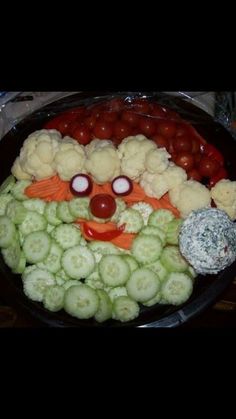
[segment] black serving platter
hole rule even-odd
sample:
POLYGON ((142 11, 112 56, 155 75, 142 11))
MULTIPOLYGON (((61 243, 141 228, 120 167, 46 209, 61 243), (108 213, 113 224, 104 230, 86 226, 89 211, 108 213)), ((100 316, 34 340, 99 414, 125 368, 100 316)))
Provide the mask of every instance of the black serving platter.
MULTIPOLYGON (((184 305, 176 307, 165 305, 158 305, 148 308, 142 307, 139 317, 133 321, 127 323, 123 323, 112 320, 99 324, 92 319, 88 320, 79 320, 68 315, 63 311, 53 313, 45 309, 42 304, 31 301, 23 293, 21 277, 11 273, 10 269, 5 265, 0 255, 0 292, 6 301, 15 306, 24 308, 43 323, 49 326, 58 327, 156 327, 174 327, 180 325, 204 310, 214 302, 236 276, 236 262, 217 275, 198 276, 195 281, 194 291, 191 297, 184 305)), ((112 97, 133 97, 138 95, 147 96, 158 103, 177 111, 184 119, 189 121, 208 142, 216 145, 225 157, 227 169, 231 180, 236 180, 236 166, 235 162, 236 150, 236 142, 227 130, 222 126, 214 121, 212 117, 192 103, 187 102, 181 98, 160 93, 149 93, 121 92, 117 93, 111 92, 82 92, 56 101, 36 111, 16 125, 0 142, 0 184, 10 173, 11 167, 20 150, 21 146, 28 135, 34 131, 42 128, 45 123, 54 116, 66 110, 83 104, 88 105, 101 100, 106 100, 112 97)))

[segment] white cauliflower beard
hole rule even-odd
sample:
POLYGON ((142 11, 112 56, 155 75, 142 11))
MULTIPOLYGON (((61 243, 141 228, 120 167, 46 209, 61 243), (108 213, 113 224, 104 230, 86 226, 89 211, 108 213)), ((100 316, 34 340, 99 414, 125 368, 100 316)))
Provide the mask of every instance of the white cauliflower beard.
POLYGON ((153 173, 157 173, 161 174, 163 172, 168 168, 169 164, 169 160, 172 156, 167 152, 165 148, 159 148, 155 150, 151 150, 146 154, 145 163, 145 168, 148 172, 153 173))

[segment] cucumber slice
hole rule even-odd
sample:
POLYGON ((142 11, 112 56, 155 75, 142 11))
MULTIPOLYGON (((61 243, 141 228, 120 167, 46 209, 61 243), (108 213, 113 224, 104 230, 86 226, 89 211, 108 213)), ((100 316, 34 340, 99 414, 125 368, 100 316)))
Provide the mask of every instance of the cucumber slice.
POLYGON ((136 203, 131 206, 131 208, 137 210, 140 214, 142 216, 145 227, 147 225, 149 217, 153 211, 153 207, 149 204, 141 201, 141 202, 136 203))
POLYGON ((160 261, 161 260, 158 260, 150 264, 145 265, 145 268, 147 268, 151 270, 156 273, 160 281, 163 282, 166 278, 169 272, 167 270, 160 261))
POLYGON ((113 307, 113 318, 122 322, 127 322, 133 320, 139 316, 140 309, 138 304, 130 298, 127 296, 120 296, 114 300, 113 307))
POLYGON ((38 263, 38 266, 39 268, 48 270, 49 272, 56 273, 61 269, 61 259, 63 252, 62 248, 53 240, 51 243, 51 245, 49 253, 45 260, 42 262, 38 263))
POLYGON ((130 275, 130 269, 128 263, 124 260, 122 256, 116 255, 104 255, 99 263, 99 272, 104 283, 108 286, 113 287, 123 285, 126 283, 130 275))
POLYGON ((117 225, 120 227, 125 224, 125 229, 124 231, 128 233, 137 233, 142 229, 143 225, 143 219, 139 212, 137 210, 130 208, 128 208, 120 214, 117 225))
POLYGON ((99 298, 95 290, 86 285, 83 284, 78 286, 73 286, 66 290, 64 300, 64 310, 70 315, 79 319, 86 319, 90 318, 94 316, 98 310, 99 306, 99 298))
POLYGON ((63 283, 65 284, 62 284, 63 288, 66 290, 70 288, 72 286, 76 286, 74 285, 78 286, 83 285, 81 284, 83 283, 78 280, 69 280, 63 283))
POLYGON ((192 266, 189 265, 187 270, 186 273, 186 274, 190 276, 193 281, 198 275, 192 266))
POLYGON ((19 229, 20 233, 24 236, 26 236, 31 233, 39 231, 46 230, 47 224, 47 222, 45 218, 40 214, 34 211, 28 211, 25 217, 23 222, 19 225, 19 229))
POLYGON ((126 255, 122 255, 123 259, 128 263, 130 270, 130 272, 132 272, 139 268, 139 266, 136 260, 133 256, 125 254, 126 255))
POLYGON ((14 224, 8 217, 3 215, 4 216, 0 216, 0 248, 6 248, 13 244, 16 239, 17 235, 17 231, 16 228, 14 224))
POLYGON ((46 206, 46 202, 41 199, 37 198, 31 198, 33 199, 29 199, 22 202, 24 207, 29 211, 35 211, 40 214, 43 215, 44 215, 45 208, 46 206))
POLYGON ((89 210, 90 199, 88 198, 76 198, 69 201, 69 210, 71 213, 73 217, 78 218, 90 219, 89 210))
POLYGON ((56 241, 62 248, 62 249, 66 250, 75 246, 79 244, 80 242, 81 236, 81 232, 79 228, 74 226, 74 225, 63 224, 58 226, 53 230, 52 235, 52 236, 56 241))
POLYGON ((101 278, 98 271, 93 271, 85 280, 85 284, 89 286, 94 289, 104 289, 104 283, 101 278))
POLYGON ((161 292, 158 292, 155 297, 147 301, 142 303, 143 305, 147 307, 151 307, 159 303, 162 297, 161 292))
POLYGON ((88 246, 91 251, 96 253, 100 253, 102 255, 112 255, 112 254, 116 255, 120 254, 120 252, 119 250, 113 243, 109 242, 98 241, 94 240, 94 241, 89 242, 88 246))
POLYGON ((48 287, 56 285, 55 284, 55 279, 53 274, 45 270, 35 268, 30 272, 26 275, 24 275, 23 289, 26 296, 30 299, 34 301, 42 302, 44 297, 45 292, 48 287))
POLYGON ((63 202, 59 202, 57 208, 57 217, 62 221, 65 223, 71 223, 75 221, 76 217, 74 217, 71 213, 69 209, 69 205, 68 202, 64 201, 63 202))
POLYGON ((27 212, 27 211, 22 204, 18 201, 13 199, 7 204, 6 211, 6 215, 11 219, 14 224, 21 224, 24 220, 26 216, 27 212))
POLYGON ((25 278, 28 274, 32 272, 36 269, 38 269, 37 265, 28 265, 24 270, 24 272, 22 274, 22 279, 24 283, 25 278))
POLYGON ((126 296, 128 295, 127 290, 125 286, 121 286, 117 287, 111 288, 108 290, 109 289, 105 289, 105 290, 109 296, 112 302, 117 298, 121 296, 126 296))
POLYGON ((176 246, 171 246, 169 245, 164 248, 161 255, 160 260, 164 267, 170 272, 184 272, 188 269, 188 264, 181 254, 178 247, 176 246))
POLYGON ((23 249, 27 262, 34 264, 45 260, 47 257, 49 253, 51 245, 51 240, 50 236, 47 232, 43 231, 39 231, 31 233, 25 238, 25 240, 23 244, 23 249))
POLYGON ((0 194, 5 194, 9 193, 12 189, 16 181, 13 175, 11 175, 7 177, 3 182, 0 187, 0 194))
POLYGON ((151 226, 147 226, 143 228, 140 233, 141 235, 145 235, 150 236, 150 235, 158 237, 161 241, 163 246, 165 246, 166 242, 166 234, 164 230, 158 227, 151 226))
POLYGON ((46 232, 47 231, 51 236, 51 234, 56 227, 50 224, 47 224, 46 232))
POLYGON ((161 241, 158 237, 154 236, 139 235, 139 236, 134 239, 132 245, 131 250, 132 254, 139 263, 146 264, 151 263, 158 259, 159 258, 162 251, 162 245, 161 241))
POLYGON ((193 284, 191 278, 187 275, 183 273, 170 273, 167 279, 164 283, 161 290, 162 297, 170 304, 174 305, 178 305, 182 304, 187 301, 192 293, 193 289, 193 284))
POLYGON ((20 259, 18 265, 17 264, 16 268, 12 269, 15 274, 21 274, 25 271, 26 265, 26 260, 25 256, 23 252, 21 252, 20 259))
POLYGON ((167 224, 166 237, 167 244, 178 245, 179 239, 179 234, 181 226, 183 222, 183 220, 181 219, 175 219, 173 220, 167 224))
POLYGON ((17 268, 19 265, 21 257, 21 250, 20 245, 18 241, 15 241, 13 244, 8 247, 4 249, 2 249, 2 254, 4 261, 8 267, 12 269, 13 270, 17 269, 17 268))
POLYGON ((52 225, 57 226, 61 224, 62 222, 62 220, 57 217, 57 213, 58 203, 54 201, 46 204, 45 210, 44 214, 46 218, 48 223, 52 225))
POLYGON ((0 216, 1 216, 5 215, 6 211, 6 208, 8 204, 13 198, 11 194, 0 194, 0 216))
POLYGON ((63 287, 56 285, 52 286, 51 286, 46 289, 43 298, 43 304, 46 309, 50 311, 55 312, 59 311, 63 309, 64 303, 64 298, 65 290, 63 287))
POLYGON ((128 295, 133 299, 138 302, 144 302, 149 300, 155 297, 160 288, 160 282, 157 276, 154 272, 149 269, 145 268, 140 268, 133 272, 130 277, 126 285, 128 295))
POLYGON ((126 209, 126 205, 123 199, 119 198, 117 198, 115 199, 116 205, 116 210, 112 217, 111 218, 111 222, 117 223, 121 213, 122 212, 126 209))
POLYGON ((173 220, 174 219, 174 215, 173 214, 170 210, 164 209, 159 209, 154 211, 153 211, 148 220, 148 225, 154 226, 155 227, 159 227, 165 230, 166 230, 167 226, 167 224, 173 220))
POLYGON ((55 274, 55 278, 57 285, 64 285, 65 282, 69 280, 70 280, 70 278, 65 272, 63 269, 61 269, 55 274))
POLYGON ((87 248, 83 246, 78 245, 69 249, 64 252, 61 263, 63 268, 67 275, 74 279, 80 279, 85 278, 90 275, 93 271, 95 266, 95 260, 93 255, 91 251, 87 248))
POLYGON ((28 200, 29 198, 24 193, 24 191, 32 182, 28 180, 18 180, 14 185, 11 191, 11 193, 16 200, 21 201, 28 200))
POLYGON ((97 294, 99 299, 99 304, 98 309, 95 315, 95 320, 100 323, 105 321, 111 318, 112 316, 112 303, 109 297, 105 291, 103 290, 97 290, 97 294))

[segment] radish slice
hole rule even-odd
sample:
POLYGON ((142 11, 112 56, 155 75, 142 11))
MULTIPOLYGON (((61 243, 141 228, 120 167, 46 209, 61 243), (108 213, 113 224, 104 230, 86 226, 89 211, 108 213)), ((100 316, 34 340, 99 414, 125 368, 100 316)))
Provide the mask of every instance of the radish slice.
POLYGON ((91 180, 90 177, 84 174, 77 174, 71 179, 70 183, 70 187, 72 194, 73 194, 80 197, 88 196, 92 191, 92 189, 93 185, 91 180))
POLYGON ((126 176, 117 176, 113 181, 111 187, 112 185, 112 190, 114 193, 115 194, 121 196, 125 196, 131 193, 133 189, 133 184, 131 180, 126 176))

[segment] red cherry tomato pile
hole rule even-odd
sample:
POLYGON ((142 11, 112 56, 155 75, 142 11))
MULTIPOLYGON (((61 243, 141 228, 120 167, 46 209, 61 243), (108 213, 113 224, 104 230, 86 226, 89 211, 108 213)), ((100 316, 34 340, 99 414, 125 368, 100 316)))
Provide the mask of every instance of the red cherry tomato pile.
POLYGON ((224 159, 220 152, 213 146, 205 142, 196 132, 190 124, 185 121, 175 112, 146 99, 138 98, 127 101, 121 98, 117 98, 109 101, 92 105, 87 107, 83 106, 65 112, 47 122, 44 128, 49 129, 57 129, 63 136, 68 135, 75 139, 81 144, 86 145, 95 138, 112 140, 118 146, 124 138, 130 135, 142 134, 156 142, 159 147, 165 147, 172 157, 172 160, 179 166, 186 170, 189 179, 193 179, 199 181, 205 181, 211 188, 219 180, 227 177, 227 173, 224 167, 224 159))

